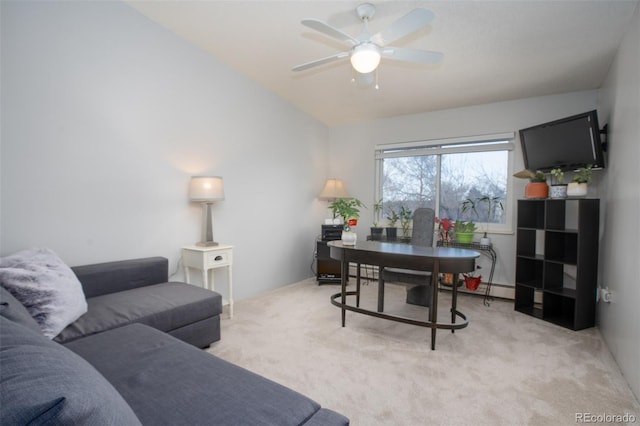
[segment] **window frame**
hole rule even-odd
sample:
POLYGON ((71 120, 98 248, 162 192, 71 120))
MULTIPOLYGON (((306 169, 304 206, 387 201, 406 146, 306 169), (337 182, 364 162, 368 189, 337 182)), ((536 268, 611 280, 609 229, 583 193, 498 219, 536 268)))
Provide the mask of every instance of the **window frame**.
MULTIPOLYGON (((425 155, 436 155, 436 185, 435 210, 437 216, 440 208, 441 174, 441 167, 442 155, 457 153, 469 153, 493 151, 507 151, 507 177, 513 174, 515 150, 515 132, 505 132, 494 134, 437 139, 381 144, 374 146, 375 173, 374 180, 374 200, 380 200, 382 196, 383 159, 390 158, 425 155)), ((507 178, 506 187, 507 200, 503 200, 506 210, 505 224, 491 224, 487 227, 485 222, 477 222, 478 228, 483 231, 487 229, 488 234, 514 234, 513 223, 514 211, 513 179, 507 178)))

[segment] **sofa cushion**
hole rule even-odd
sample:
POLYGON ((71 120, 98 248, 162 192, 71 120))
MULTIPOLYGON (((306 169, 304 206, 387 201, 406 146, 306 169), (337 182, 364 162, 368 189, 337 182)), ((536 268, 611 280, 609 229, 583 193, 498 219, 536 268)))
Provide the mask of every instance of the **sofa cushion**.
POLYGON ((0 286, 0 315, 35 331, 40 333, 41 331, 40 327, 22 304, 7 290, 4 287, 0 286))
POLYGON ((161 257, 150 257, 148 258, 132 259, 78 266, 71 268, 81 282, 86 298, 94 297, 110 293, 128 290, 138 287, 168 282, 168 259, 161 257))
POLYGON ((0 316, 0 408, 0 425, 53 424, 138 425, 139 421, 129 406, 111 384, 83 359, 71 351, 49 340, 40 333, 0 316))
POLYGON ((36 248, 22 251, 0 259, 0 283, 4 287, 23 304, 39 325, 43 334, 49 338, 53 338, 63 330, 66 326, 74 321, 87 311, 87 305, 80 282, 68 266, 52 250, 36 248))
POLYGON ((145 324, 166 332, 218 315, 222 312, 222 303, 220 294, 198 287, 183 283, 172 282, 146 286, 90 298, 87 300, 89 308, 87 313, 65 329, 55 340, 64 343, 89 335, 133 323, 145 324))
MULTIPOLYGON (((86 359, 107 378, 127 401, 143 424, 157 425, 198 424, 233 425, 302 425, 317 413, 320 407, 316 402, 292 390, 205 352, 154 329, 138 324, 133 324, 71 342, 66 346, 86 359)), ((347 424, 343 422, 326 424, 347 424)))

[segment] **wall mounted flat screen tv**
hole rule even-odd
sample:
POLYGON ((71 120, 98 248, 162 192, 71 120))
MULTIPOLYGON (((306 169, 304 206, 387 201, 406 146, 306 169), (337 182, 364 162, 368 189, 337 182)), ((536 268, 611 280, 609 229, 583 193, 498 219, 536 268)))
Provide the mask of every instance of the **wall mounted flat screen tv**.
POLYGON ((605 168, 603 149, 596 110, 523 129, 519 131, 524 160, 525 168, 532 171, 540 170, 546 172, 558 167, 564 171, 577 169, 591 164, 595 168, 605 168))

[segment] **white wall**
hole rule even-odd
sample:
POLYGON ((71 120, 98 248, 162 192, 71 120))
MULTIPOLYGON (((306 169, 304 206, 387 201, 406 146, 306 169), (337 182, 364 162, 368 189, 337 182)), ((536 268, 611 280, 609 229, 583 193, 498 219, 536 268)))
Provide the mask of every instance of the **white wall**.
POLYGON ((0 251, 3 256, 31 246, 49 246, 71 265, 157 255, 169 257, 171 271, 176 269, 181 246, 200 240, 201 207, 187 202, 188 178, 198 174, 216 174, 225 178, 226 201, 214 205, 214 239, 235 245, 234 289, 238 299, 311 276, 310 267, 315 239, 327 207, 316 199, 326 178, 328 128, 120 2, 2 2, 2 93, 0 251))
POLYGON ((609 118, 610 129, 609 140, 609 167, 602 185, 604 212, 604 231, 600 249, 601 283, 612 291, 613 301, 609 304, 599 303, 599 325, 605 340, 636 396, 640 399, 640 286, 638 282, 638 262, 640 258, 640 194, 638 172, 640 156, 640 5, 635 12, 632 26, 625 36, 601 92, 601 114, 609 118))
MULTIPOLYGON (((331 129, 330 174, 343 178, 351 195, 360 199, 369 207, 362 216, 358 232, 360 238, 366 238, 373 216, 372 208, 374 193, 374 146, 380 144, 479 135, 506 132, 517 132, 514 172, 524 168, 517 130, 530 126, 595 109, 597 105, 597 91, 585 91, 566 94, 533 98, 397 117, 331 129)), ((494 279, 496 283, 513 286, 515 279, 515 235, 491 235, 498 258, 494 279)), ((508 206, 508 212, 515 213, 515 200, 523 197, 526 180, 513 178, 515 196, 513 205, 508 206)), ((600 178, 599 172, 594 172, 596 183, 590 189, 590 196, 597 197, 597 182, 600 178)))

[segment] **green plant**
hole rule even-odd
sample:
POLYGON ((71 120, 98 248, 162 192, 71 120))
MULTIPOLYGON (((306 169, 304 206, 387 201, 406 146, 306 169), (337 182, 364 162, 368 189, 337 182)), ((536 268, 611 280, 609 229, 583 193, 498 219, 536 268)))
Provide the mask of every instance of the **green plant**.
POLYGON ((486 225, 483 237, 486 238, 490 221, 491 221, 492 215, 496 208, 504 210, 504 206, 503 205, 500 197, 493 197, 486 195, 473 199, 466 199, 462 204, 462 211, 463 213, 470 210, 474 212, 477 218, 483 219, 483 221, 486 225), (481 218, 478 212, 478 208, 480 203, 487 203, 486 216, 487 217, 481 218))
POLYGON ((389 227, 394 228, 395 228, 397 223, 399 219, 400 218, 395 210, 391 210, 390 214, 385 218, 389 221, 389 227))
POLYGON ((592 165, 588 165, 588 166, 581 168, 579 168, 573 177, 573 181, 577 183, 583 183, 590 184, 592 180, 592 165))
POLYGON ((373 204, 374 216, 373 227, 378 227, 381 211, 382 213, 383 203, 381 198, 379 201, 373 204))
POLYGON ((534 174, 532 178, 530 178, 530 181, 533 182, 546 182, 547 179, 545 174, 542 171, 538 170, 534 173, 534 174))
POLYGON ((555 177, 556 183, 556 184, 560 185, 563 184, 564 178, 564 173, 561 169, 557 168, 550 170, 550 174, 555 177))
POLYGON ((409 237, 409 226, 412 219, 412 211, 408 209, 403 206, 401 206, 400 215, 400 219, 403 236, 405 238, 409 237))
POLYGON ((353 218, 357 220, 359 218, 360 208, 367 208, 360 200, 351 197, 349 198, 344 198, 335 200, 330 206, 333 213, 334 217, 339 216, 343 218, 345 229, 349 227, 348 223, 349 219, 353 218))
POLYGON ((477 228, 476 224, 472 221, 456 221, 455 224, 454 228, 456 233, 470 233, 475 232, 477 228))
MULTIPOLYGON (((472 220, 466 222, 457 220, 455 227, 456 232, 461 232, 465 233, 474 232, 476 228, 476 224, 472 220)), ((462 214, 470 210, 474 213, 477 218, 479 216, 476 205, 476 200, 468 198, 461 203, 462 209, 462 214)))

